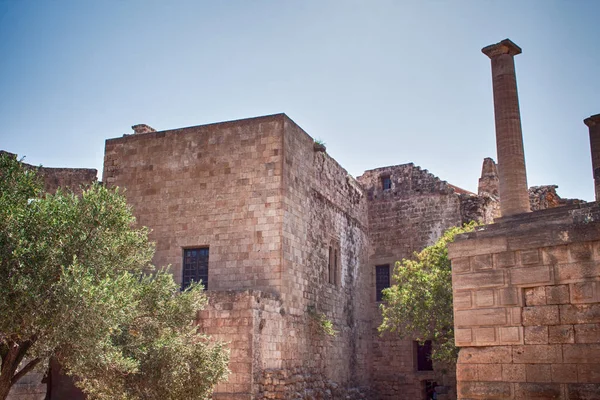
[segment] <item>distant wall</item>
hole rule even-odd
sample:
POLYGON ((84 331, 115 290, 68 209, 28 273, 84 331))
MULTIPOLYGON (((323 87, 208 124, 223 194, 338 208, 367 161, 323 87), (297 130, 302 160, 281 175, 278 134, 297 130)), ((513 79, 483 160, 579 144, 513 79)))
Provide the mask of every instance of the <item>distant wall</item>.
POLYGON ((421 399, 424 395, 424 381, 435 381, 438 385, 447 387, 449 398, 453 397, 454 375, 451 371, 445 374, 436 368, 433 372, 417 371, 415 348, 412 340, 400 340, 396 334, 387 333, 381 336, 377 331, 381 319, 376 301, 375 278, 375 266, 389 264, 392 270, 396 262, 406 258, 412 258, 414 253, 436 242, 446 229, 474 220, 488 223, 493 220, 495 200, 488 196, 478 196, 449 184, 411 163, 367 171, 357 179, 366 193, 368 201, 370 251, 369 266, 372 284, 369 293, 373 315, 377 315, 372 324, 373 346, 373 387, 379 398, 386 399, 408 398, 421 399), (389 179, 389 188, 384 189, 383 179, 389 179))

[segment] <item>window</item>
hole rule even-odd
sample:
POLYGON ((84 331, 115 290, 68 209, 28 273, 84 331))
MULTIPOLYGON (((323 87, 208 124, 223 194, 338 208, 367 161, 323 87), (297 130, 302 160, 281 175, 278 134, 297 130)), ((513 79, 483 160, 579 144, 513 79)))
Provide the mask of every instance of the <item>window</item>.
POLYGON ((386 190, 391 189, 391 177, 389 176, 384 176, 381 178, 382 186, 383 190, 386 190))
POLYGON ((335 241, 329 246, 328 259, 328 283, 335 285, 339 284, 339 273, 340 257, 340 253, 339 244, 335 241))
POLYGON ((414 349, 416 361, 417 371, 433 371, 433 364, 431 358, 431 341, 426 341, 422 344, 414 340, 414 349))
POLYGON ((389 264, 384 265, 380 265, 376 266, 376 301, 383 301, 383 295, 382 291, 390 286, 390 271, 389 264))
POLYGON ((193 249, 183 249, 182 291, 183 290, 188 287, 192 282, 197 282, 201 281, 205 289, 208 289, 208 272, 209 248, 195 248, 193 249))

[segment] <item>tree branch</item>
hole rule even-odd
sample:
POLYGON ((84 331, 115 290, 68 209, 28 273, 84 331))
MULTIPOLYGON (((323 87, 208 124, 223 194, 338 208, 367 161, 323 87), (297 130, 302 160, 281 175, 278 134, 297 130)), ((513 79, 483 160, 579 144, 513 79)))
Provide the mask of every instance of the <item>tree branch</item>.
POLYGON ((33 369, 41 360, 40 358, 36 358, 32 360, 24 367, 17 373, 13 376, 11 380, 11 384, 13 385, 17 382, 25 375, 33 369))

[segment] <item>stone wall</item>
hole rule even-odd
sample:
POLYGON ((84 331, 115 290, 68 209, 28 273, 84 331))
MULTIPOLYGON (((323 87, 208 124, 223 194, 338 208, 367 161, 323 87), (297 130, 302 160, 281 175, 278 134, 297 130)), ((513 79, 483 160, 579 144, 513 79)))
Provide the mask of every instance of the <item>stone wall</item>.
MULTIPOLYGON (((43 181, 44 187, 44 191, 50 193, 55 193, 59 187, 63 189, 71 191, 77 194, 81 194, 83 188, 97 180, 97 170, 84 168, 55 168, 49 167, 35 166, 25 163, 21 163, 28 168, 35 169, 43 181)), ((0 154, 5 154, 17 158, 18 155, 0 150, 0 154)))
POLYGON ((502 219, 480 231, 463 235, 450 245, 449 251, 453 267, 453 279, 456 344, 461 347, 457 368, 458 399, 519 399, 524 398, 565 399, 600 399, 600 246, 600 207, 595 203, 556 208, 502 219))
POLYGON ((368 251, 366 199, 356 181, 325 152, 314 151, 314 140, 284 114, 161 132, 140 133, 106 141, 104 180, 107 185, 123 187, 139 224, 152 228, 151 239, 157 242, 155 265, 171 264, 176 280, 182 280, 182 249, 193 247, 209 247, 208 291, 211 306, 201 314, 198 322, 204 331, 230 343, 232 373, 228 381, 216 388, 216 398, 298 398, 298 394, 330 397, 337 393, 361 393, 358 388, 369 384, 370 316, 368 312, 370 277, 367 267, 368 251), (322 315, 332 322, 337 335, 333 338, 320 331, 316 316, 322 315), (335 248, 337 261, 333 282, 329 277, 330 248, 335 248))
POLYGON ((125 195, 137 219, 138 224, 152 228, 150 239, 156 242, 155 266, 171 265, 175 280, 181 282, 183 248, 209 247, 208 289, 222 290, 250 288, 278 292, 281 286, 281 229, 283 214, 281 177, 282 173, 282 142, 283 116, 276 115, 266 117, 158 132, 132 135, 106 141, 104 169, 104 181, 107 186, 118 186, 126 189, 125 195))
MULTIPOLYGON (((445 230, 472 220, 488 223, 492 221, 495 200, 488 196, 480 197, 451 185, 411 163, 367 171, 358 179, 368 198, 370 252, 369 265, 371 276, 371 281, 375 283, 375 266, 389 264, 392 269, 396 261, 412 257, 414 253, 436 242, 445 230), (383 179, 390 178, 390 187, 384 190, 383 179)), ((433 381, 450 389, 449 398, 453 396, 454 379, 452 371, 446 371, 434 366, 434 371, 417 371, 415 351, 415 343, 411 340, 399 340, 395 334, 378 335, 377 329, 382 318, 378 317, 373 320, 372 328, 373 342, 373 389, 381 399, 411 398, 420 399, 424 396, 424 381, 433 381)), ((369 290, 372 313, 379 316, 374 283, 369 290)))
POLYGON ((366 199, 356 181, 324 151, 315 151, 314 140, 292 121, 286 118, 284 136, 284 171, 283 180, 285 208, 282 237, 283 243, 284 287, 281 293, 291 330, 302 334, 288 339, 288 354, 284 359, 282 374, 300 375, 319 383, 310 385, 313 389, 324 388, 330 391, 351 389, 369 384, 369 369, 370 339, 368 328, 370 324, 368 290, 370 283, 367 267, 368 249, 366 199), (311 313, 322 314, 332 322, 338 335, 331 337, 320 332, 311 313), (335 277, 329 279, 330 250, 337 251, 338 261, 335 267, 335 277))

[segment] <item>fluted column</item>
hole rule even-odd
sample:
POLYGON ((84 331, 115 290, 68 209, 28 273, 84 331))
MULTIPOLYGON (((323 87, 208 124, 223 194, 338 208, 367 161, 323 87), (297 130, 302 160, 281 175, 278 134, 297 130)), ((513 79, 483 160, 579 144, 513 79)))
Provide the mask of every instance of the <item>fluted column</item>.
POLYGON ((499 43, 482 48, 482 52, 491 59, 493 87, 499 181, 500 201, 501 214, 503 217, 522 213, 530 212, 530 208, 525 163, 521 123, 515 69, 514 56, 521 53, 521 48, 507 38, 499 43))
POLYGON ((600 202, 600 114, 596 114, 584 120, 584 123, 588 126, 589 130, 590 143, 592 160, 593 173, 595 188, 595 200, 600 202))

